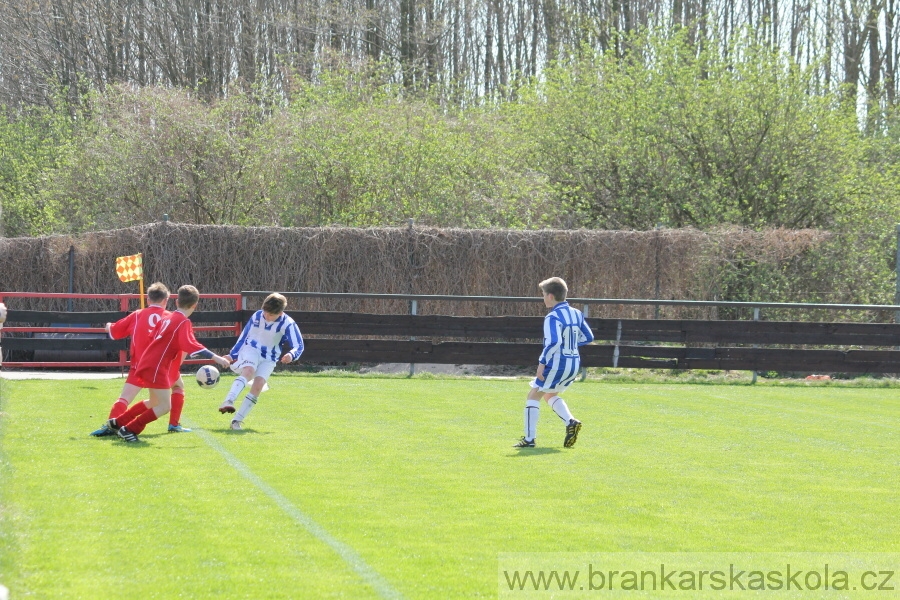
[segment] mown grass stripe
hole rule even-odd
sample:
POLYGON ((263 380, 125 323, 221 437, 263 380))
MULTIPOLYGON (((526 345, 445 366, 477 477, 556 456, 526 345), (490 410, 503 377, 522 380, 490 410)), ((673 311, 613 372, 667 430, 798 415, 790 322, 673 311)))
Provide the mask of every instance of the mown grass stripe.
POLYGON ((400 600, 404 597, 390 585, 380 574, 367 564, 359 554, 351 547, 337 539, 258 476, 245 464, 232 454, 217 441, 213 435, 185 421, 204 442, 223 457, 240 474, 276 503, 284 512, 318 539, 330 547, 369 585, 383 598, 400 600))

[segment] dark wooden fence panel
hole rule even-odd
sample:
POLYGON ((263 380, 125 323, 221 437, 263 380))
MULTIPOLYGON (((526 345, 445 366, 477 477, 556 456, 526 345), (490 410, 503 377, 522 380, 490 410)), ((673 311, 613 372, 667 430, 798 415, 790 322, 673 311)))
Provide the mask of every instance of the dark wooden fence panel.
MULTIPOLYGON (((581 349, 583 366, 636 368, 805 371, 860 373, 900 373, 900 324, 602 319, 588 319, 598 342, 581 349)), ((303 363, 357 362, 364 363, 392 362, 534 366, 541 351, 542 317, 458 317, 442 315, 383 315, 379 314, 296 311, 290 313, 307 337, 303 363), (357 339, 358 335, 393 339, 357 339), (509 341, 476 341, 485 339, 509 341)), ((116 352, 127 347, 126 342, 104 339, 95 333, 82 335, 77 333, 63 337, 3 335, 4 350, 43 350, 116 352)), ((123 312, 72 313, 33 311, 10 311, 7 323, 102 324, 125 316, 123 312)), ((247 320, 254 310, 195 312, 191 318, 196 323, 232 323, 247 320)), ((204 336, 197 340, 220 354, 230 349, 236 341, 236 335, 204 336)))
MULTIPOLYGON (((686 343, 816 345, 850 345, 895 346, 900 345, 900 324, 836 323, 755 321, 622 320, 621 341, 648 341, 686 343)), ((619 321, 612 319, 587 319, 598 339, 615 340, 619 321)))
POLYGON ((197 341, 209 349, 215 351, 219 354, 223 354, 231 350, 237 340, 237 336, 218 336, 214 337, 210 336, 203 336, 195 335, 197 341))
POLYGON ((542 337, 542 317, 518 317, 512 316, 490 317, 460 317, 441 315, 392 315, 357 313, 305 312, 289 312, 304 334, 440 337, 523 339, 542 337))
MULTIPOLYGON (((615 366, 625 368, 751 370, 806 371, 861 373, 900 373, 900 351, 788 349, 750 348, 691 348, 668 346, 618 346, 619 354, 615 366)), ((541 344, 515 343, 458 342, 399 341, 358 339, 330 340, 316 339, 308 344, 302 358, 303 362, 392 362, 536 366, 541 344)), ((582 365, 586 367, 614 367, 614 345, 595 345, 581 347, 582 365)))
POLYGON ((402 362, 452 364, 521 365, 536 365, 541 349, 541 344, 498 343, 482 342, 443 342, 434 344, 429 341, 408 341, 353 339, 339 340, 317 339, 308 342, 301 360, 310 363, 342 361, 347 362, 402 362))
MULTIPOLYGON (((834 323, 749 321, 713 321, 602 319, 588 318, 588 322, 597 340, 629 342, 655 342, 689 344, 755 344, 853 346, 900 346, 900 324, 834 323)), ((304 334, 395 336, 453 338, 541 339, 543 317, 458 317, 439 315, 380 315, 360 313, 290 312, 304 334)))

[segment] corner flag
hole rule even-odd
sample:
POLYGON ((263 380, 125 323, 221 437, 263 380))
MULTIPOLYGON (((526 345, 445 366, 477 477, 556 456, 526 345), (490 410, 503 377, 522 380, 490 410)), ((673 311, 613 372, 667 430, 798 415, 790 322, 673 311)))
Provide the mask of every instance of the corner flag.
POLYGON ((144 308, 143 274, 142 261, 142 252, 135 255, 118 257, 116 259, 116 271, 119 278, 122 282, 140 281, 140 307, 144 308))

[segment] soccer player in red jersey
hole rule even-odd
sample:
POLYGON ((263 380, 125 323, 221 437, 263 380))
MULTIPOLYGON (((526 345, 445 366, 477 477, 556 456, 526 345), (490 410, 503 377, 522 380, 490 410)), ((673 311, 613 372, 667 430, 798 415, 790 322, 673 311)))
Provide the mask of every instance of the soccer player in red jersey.
POLYGON ((150 399, 136 404, 117 417, 110 418, 107 424, 119 437, 128 442, 138 442, 137 436, 147 425, 170 411, 173 383, 180 375, 174 364, 180 364, 185 352, 191 357, 211 359, 224 369, 229 367, 230 359, 213 353, 196 340, 189 317, 194 311, 199 300, 199 293, 194 286, 186 285, 179 288, 176 302, 177 310, 161 320, 153 331, 153 339, 145 349, 135 369, 129 374, 128 383, 150 390, 150 399))
MULTIPOLYGON (((163 283, 155 282, 147 290, 148 307, 133 312, 116 322, 106 324, 107 333, 113 339, 131 338, 130 350, 132 367, 137 365, 144 351, 153 339, 152 334, 158 323, 171 314, 166 307, 171 292, 163 283)), ((184 403, 184 383, 179 377, 174 386, 172 396, 172 408, 168 430, 176 432, 190 431, 180 426, 179 421, 184 403)), ((134 400, 141 389, 129 379, 123 386, 120 396, 113 404, 110 410, 107 421, 123 414, 134 400)), ((105 422, 101 427, 91 433, 92 436, 101 437, 116 434, 105 422)))

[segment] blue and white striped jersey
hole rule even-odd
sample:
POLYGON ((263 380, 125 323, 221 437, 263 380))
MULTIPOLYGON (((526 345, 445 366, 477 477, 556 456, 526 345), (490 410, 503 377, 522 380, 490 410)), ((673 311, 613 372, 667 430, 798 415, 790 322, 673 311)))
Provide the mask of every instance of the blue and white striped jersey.
POLYGON ((261 308, 252 315, 230 353, 231 358, 236 360, 241 349, 246 345, 258 349, 262 358, 268 360, 277 361, 282 353, 281 344, 286 341, 291 348, 289 352, 293 361, 299 358, 305 348, 299 328, 293 319, 284 312, 278 319, 271 323, 267 321, 261 308))
POLYGON ((579 310, 572 307, 565 301, 558 304, 544 317, 544 347, 539 359, 540 363, 548 366, 554 372, 555 378, 566 379, 575 374, 580 368, 580 356, 578 348, 593 341, 594 337, 591 330, 585 321, 583 313, 579 310))

